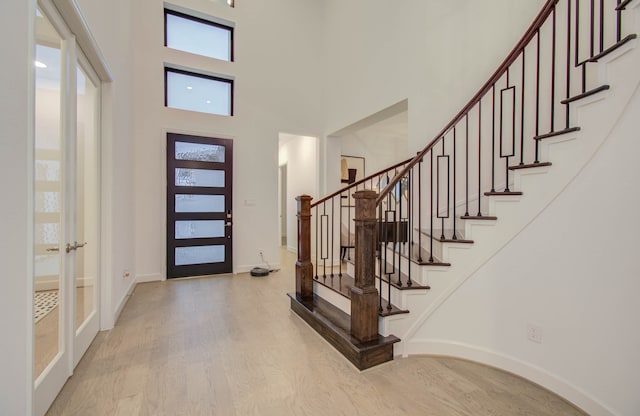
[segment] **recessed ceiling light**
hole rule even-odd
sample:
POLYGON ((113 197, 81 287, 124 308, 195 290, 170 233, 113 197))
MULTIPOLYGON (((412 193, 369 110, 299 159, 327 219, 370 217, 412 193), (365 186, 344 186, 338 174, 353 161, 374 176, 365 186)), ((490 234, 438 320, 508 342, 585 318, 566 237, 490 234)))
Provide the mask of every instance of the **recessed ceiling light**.
POLYGON ((34 63, 37 68, 47 68, 47 65, 41 62, 36 60, 34 63))
POLYGON ((212 102, 210 100, 206 100, 206 103, 209 104, 212 102))
POLYGON ((191 86, 187 86, 186 88, 187 90, 191 90, 194 88, 191 86))

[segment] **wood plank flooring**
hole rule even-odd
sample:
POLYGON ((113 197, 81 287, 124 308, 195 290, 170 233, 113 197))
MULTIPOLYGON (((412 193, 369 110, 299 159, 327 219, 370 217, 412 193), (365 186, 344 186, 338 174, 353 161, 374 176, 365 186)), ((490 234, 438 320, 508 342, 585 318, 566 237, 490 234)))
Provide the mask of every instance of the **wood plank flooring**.
POLYGON ((557 396, 519 377, 478 364, 450 358, 419 356, 400 359, 361 373, 290 310, 287 292, 294 291, 293 256, 283 252, 283 269, 266 277, 252 277, 247 274, 139 284, 114 329, 99 334, 47 414, 53 415, 154 415, 278 416, 295 415, 418 415, 425 416, 534 415, 585 415, 557 396))

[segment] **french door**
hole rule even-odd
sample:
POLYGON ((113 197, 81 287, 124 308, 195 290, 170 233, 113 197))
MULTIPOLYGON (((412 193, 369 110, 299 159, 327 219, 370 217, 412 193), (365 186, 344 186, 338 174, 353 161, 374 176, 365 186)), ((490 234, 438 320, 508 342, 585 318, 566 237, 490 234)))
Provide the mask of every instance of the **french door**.
POLYGON ((167 277, 171 278, 226 273, 232 273, 232 180, 233 140, 168 133, 167 138, 167 277))
POLYGON ((43 415, 57 395, 99 330, 99 255, 100 251, 99 170, 100 82, 56 10, 50 3, 44 1, 38 5, 36 18, 35 87, 34 260, 34 415, 43 415))

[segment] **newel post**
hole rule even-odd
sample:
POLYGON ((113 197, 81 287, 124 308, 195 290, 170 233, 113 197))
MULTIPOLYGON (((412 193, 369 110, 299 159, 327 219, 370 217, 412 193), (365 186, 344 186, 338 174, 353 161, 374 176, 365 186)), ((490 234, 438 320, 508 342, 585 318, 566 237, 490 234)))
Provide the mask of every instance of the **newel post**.
POLYGON ((298 231, 298 258, 296 264, 296 295, 299 300, 308 300, 313 299, 313 266, 311 262, 311 203, 312 197, 307 195, 296 196, 297 203, 298 231))
POLYGON ((378 292, 375 286, 375 255, 376 233, 376 202, 377 192, 369 190, 363 190, 354 193, 355 203, 355 283, 351 290, 351 335, 363 342, 370 341, 378 338, 378 292))

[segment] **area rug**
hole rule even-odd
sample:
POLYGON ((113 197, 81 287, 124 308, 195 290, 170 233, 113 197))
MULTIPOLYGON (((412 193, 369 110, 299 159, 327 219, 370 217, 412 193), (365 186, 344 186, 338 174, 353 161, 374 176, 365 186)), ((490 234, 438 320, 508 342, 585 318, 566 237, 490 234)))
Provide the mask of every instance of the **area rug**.
POLYGON ((38 322, 42 319, 55 308, 58 306, 58 293, 57 289, 52 291, 45 291, 35 292, 34 303, 34 318, 36 324, 38 322))

